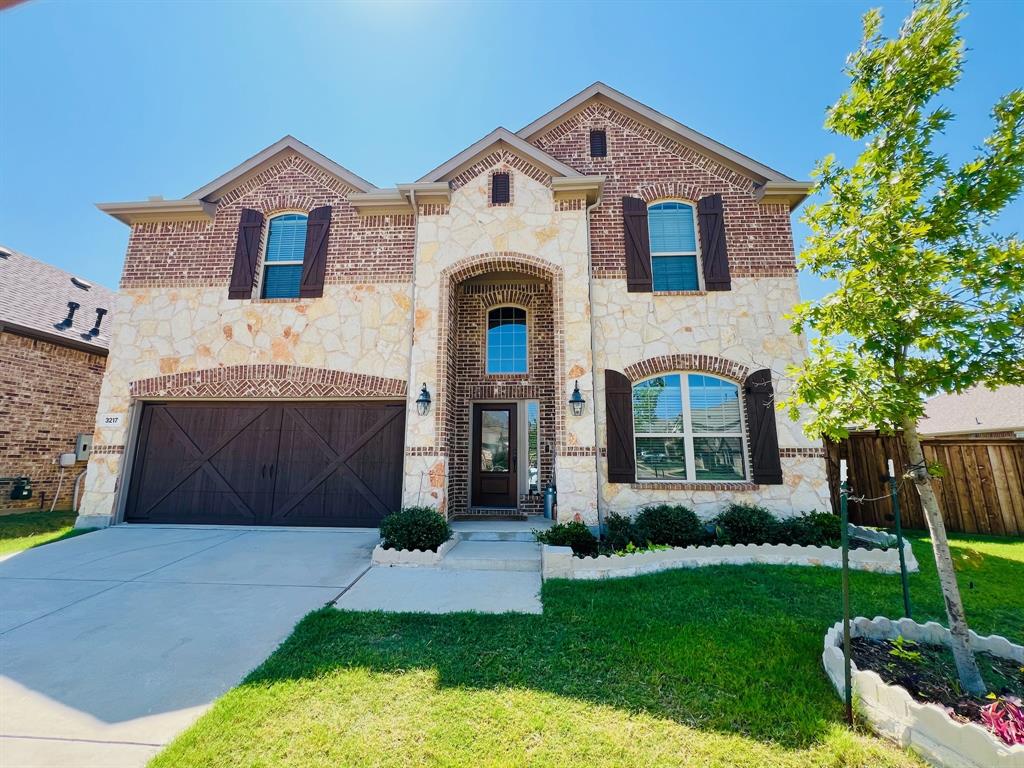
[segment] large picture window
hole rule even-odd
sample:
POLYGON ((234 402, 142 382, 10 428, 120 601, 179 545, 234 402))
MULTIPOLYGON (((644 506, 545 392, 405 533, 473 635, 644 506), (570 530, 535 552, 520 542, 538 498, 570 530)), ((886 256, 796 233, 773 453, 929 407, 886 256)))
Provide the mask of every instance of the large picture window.
POLYGON ((672 373, 651 378, 634 385, 632 397, 636 460, 636 480, 641 481, 742 481, 746 479, 745 448, 739 388, 736 384, 710 375, 693 373, 672 373))
POLYGON ((282 214, 270 220, 263 274, 261 295, 265 298, 299 298, 307 227, 307 215, 297 214, 282 214))
POLYGON ((486 366, 488 374, 505 373, 528 373, 528 347, 526 310, 516 307, 499 307, 489 311, 487 317, 487 337, 486 366))
POLYGON ((648 206, 648 220, 653 286, 653 291, 698 290, 697 243, 694 210, 691 205, 680 202, 664 202, 648 206))

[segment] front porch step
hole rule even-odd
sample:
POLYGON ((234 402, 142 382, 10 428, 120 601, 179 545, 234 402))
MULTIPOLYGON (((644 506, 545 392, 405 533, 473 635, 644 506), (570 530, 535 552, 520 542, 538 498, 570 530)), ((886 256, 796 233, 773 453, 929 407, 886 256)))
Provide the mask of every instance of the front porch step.
POLYGON ((497 541, 461 540, 444 558, 440 564, 441 568, 451 570, 529 571, 540 571, 541 566, 540 544, 521 541, 497 541))
POLYGON ((535 542, 534 530, 542 530, 551 526, 554 522, 541 516, 532 516, 526 519, 515 521, 468 520, 459 520, 452 523, 452 528, 459 536, 462 541, 520 542, 531 543, 535 542))

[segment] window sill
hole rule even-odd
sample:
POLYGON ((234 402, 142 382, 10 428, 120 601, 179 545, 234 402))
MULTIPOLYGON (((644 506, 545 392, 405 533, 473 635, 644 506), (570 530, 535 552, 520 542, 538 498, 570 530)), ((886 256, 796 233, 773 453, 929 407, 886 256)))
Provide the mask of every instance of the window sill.
POLYGON ((701 290, 660 290, 651 292, 653 296, 703 296, 707 294, 707 291, 701 290))
POLYGON ((631 489, 638 490, 700 491, 752 491, 759 489, 759 484, 748 481, 686 481, 682 482, 676 481, 662 481, 651 480, 647 481, 638 481, 630 484, 631 489))
POLYGON ((294 303, 298 303, 304 301, 310 301, 314 299, 307 299, 299 297, 291 297, 269 298, 262 297, 260 298, 254 298, 250 300, 253 304, 271 304, 294 303))

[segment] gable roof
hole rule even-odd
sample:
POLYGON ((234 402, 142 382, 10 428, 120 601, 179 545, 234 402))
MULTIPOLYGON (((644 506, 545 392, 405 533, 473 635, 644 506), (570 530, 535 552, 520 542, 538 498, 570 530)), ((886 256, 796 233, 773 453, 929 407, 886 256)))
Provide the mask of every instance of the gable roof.
POLYGON ((105 287, 77 277, 71 273, 29 257, 11 248, 0 247, 0 328, 24 335, 47 340, 61 345, 105 355, 109 347, 112 316, 116 293, 105 287), (81 305, 74 315, 72 328, 64 329, 54 327, 67 317, 69 300, 81 305), (99 307, 108 310, 101 323, 100 334, 94 338, 87 333, 94 325, 99 307))
POLYGON ((794 182, 795 180, 673 119, 598 81, 589 86, 517 132, 518 136, 528 141, 536 136, 591 100, 601 97, 635 117, 668 133, 682 143, 700 152, 711 155, 728 166, 743 171, 762 184, 768 182, 794 182))
POLYGON ((323 155, 289 134, 281 139, 187 196, 186 199, 216 201, 223 193, 236 186, 246 177, 256 173, 272 163, 281 154, 291 151, 322 167, 358 191, 366 193, 378 189, 374 185, 323 155))
POLYGON ((584 175, 504 128, 498 127, 484 137, 421 177, 418 182, 434 182, 445 181, 462 168, 468 165, 491 150, 494 145, 504 143, 513 151, 523 156, 549 172, 555 177, 580 177, 584 175))
POLYGON ((1005 386, 992 390, 980 385, 958 394, 943 394, 932 398, 925 403, 925 415, 918 425, 921 435, 939 435, 1013 431, 1024 431, 1024 386, 1005 386))

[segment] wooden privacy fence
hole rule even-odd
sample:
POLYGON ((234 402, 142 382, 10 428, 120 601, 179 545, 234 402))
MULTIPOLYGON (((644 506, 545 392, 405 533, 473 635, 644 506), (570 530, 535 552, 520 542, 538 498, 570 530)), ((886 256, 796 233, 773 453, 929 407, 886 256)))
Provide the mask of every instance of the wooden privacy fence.
MULTIPOLYGON (((944 439, 923 439, 923 451, 929 464, 936 463, 942 467, 944 476, 932 480, 948 531, 1002 535, 1024 535, 1024 440, 1006 439, 944 439)), ((846 458, 852 491, 849 509, 851 522, 864 525, 888 527, 892 525, 892 508, 887 480, 887 459, 893 459, 898 477, 910 463, 901 437, 880 435, 876 432, 856 432, 838 443, 826 441, 828 475, 833 507, 839 509, 839 461, 846 458), (863 497, 864 501, 854 501, 852 497, 863 497)), ((899 498, 902 520, 905 527, 923 529, 927 527, 917 492, 912 483, 900 479, 899 498)))

